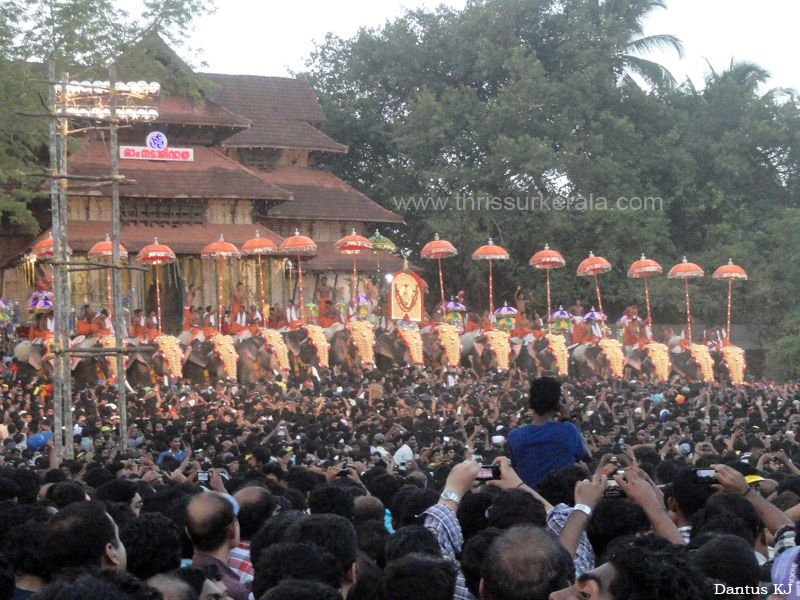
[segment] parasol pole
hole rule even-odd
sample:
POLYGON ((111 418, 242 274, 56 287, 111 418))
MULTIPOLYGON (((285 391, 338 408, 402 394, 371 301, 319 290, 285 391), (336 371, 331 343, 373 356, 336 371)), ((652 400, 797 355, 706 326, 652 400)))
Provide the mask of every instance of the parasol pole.
POLYGON ((299 292, 300 310, 299 317, 301 322, 305 321, 304 320, 304 310, 303 291, 302 272, 301 267, 300 252, 297 253, 298 267, 298 282, 299 292))
POLYGON ((258 266, 259 276, 260 290, 261 308, 262 320, 262 324, 264 324, 266 317, 264 288, 263 275, 262 258, 260 253, 257 255, 258 259, 258 266))
POLYGON ((544 270, 546 270, 546 280, 547 300, 548 330, 552 329, 551 328, 551 321, 550 316, 552 315, 551 302, 550 274, 550 269, 549 267, 544 270))
POLYGON ((218 331, 222 332, 222 265, 222 258, 220 257, 217 264, 218 288, 218 316, 217 327, 218 331))
MULTIPOLYGON (((112 305, 112 294, 111 271, 110 267, 107 273, 107 301, 109 313, 110 315, 113 314, 112 305)), ((109 256, 109 267, 112 263, 112 260, 109 256)))
POLYGON ((692 341, 691 318, 690 315, 690 303, 688 283, 688 277, 684 277, 685 283, 686 308, 687 314, 688 340, 690 344, 692 341))
POLYGON ((161 306, 160 281, 159 274, 159 265, 157 261, 155 264, 156 285, 157 307, 157 318, 158 330, 161 331, 161 317, 162 313, 161 306))
POLYGON ((443 285, 443 278, 441 261, 441 257, 437 257, 439 270, 439 280, 440 284, 441 298, 442 305, 444 308, 445 301, 445 297, 443 285))
POLYGON ((728 278, 729 288, 728 293, 727 316, 727 327, 726 334, 729 342, 731 333, 730 331, 731 323, 731 312, 732 278, 728 278))
MULTIPOLYGON (((356 253, 353 253, 353 296, 354 301, 358 294, 358 284, 356 264, 356 253)), ((313 303, 313 298, 312 301, 313 303)))
POLYGON ((644 277, 645 288, 646 300, 647 313, 648 331, 648 338, 652 340, 652 323, 650 303, 649 292, 647 277, 647 273, 645 273, 643 277, 644 277))
MULTIPOLYGON (((597 275, 597 272, 593 273, 596 288, 596 292, 598 303, 599 311, 601 315, 605 315, 603 310, 602 303, 597 275)), ((601 329, 602 337, 605 338, 605 333, 606 333, 604 320, 605 319, 601 318, 601 329)))
POLYGON ((494 316, 493 302, 493 285, 492 264, 493 260, 489 259, 489 290, 490 316, 490 320, 494 316))

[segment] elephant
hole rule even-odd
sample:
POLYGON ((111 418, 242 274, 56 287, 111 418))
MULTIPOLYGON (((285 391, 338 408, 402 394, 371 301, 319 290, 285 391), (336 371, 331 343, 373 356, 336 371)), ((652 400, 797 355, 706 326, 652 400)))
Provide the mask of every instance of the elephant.
POLYGON ((656 376, 655 371, 655 366, 647 351, 636 347, 626 347, 626 378, 629 379, 638 374, 638 377, 653 382, 656 376))
MULTIPOLYGON (((225 360, 218 355, 214 338, 205 341, 195 340, 189 344, 183 364, 183 371, 184 377, 189 379, 193 384, 202 383, 206 381, 215 382, 236 378, 236 357, 232 358, 234 365, 230 367, 226 366, 225 360)), ((233 349, 233 339, 228 336, 215 336, 229 339, 231 349, 233 349)))
MULTIPOLYGON (((447 369, 451 367, 448 361, 445 349, 440 339, 439 331, 435 326, 423 331, 421 335, 423 343, 423 352, 425 359, 425 364, 429 367, 436 370, 441 369, 447 369)), ((460 359, 461 353, 461 344, 456 346, 458 353, 458 359, 460 359)))
POLYGON ((465 353, 462 348, 462 363, 480 373, 494 370, 498 368, 498 358, 495 352, 491 348, 487 336, 485 332, 480 332, 472 341, 469 349, 465 353))
MULTIPOLYGON (((543 374, 565 375, 559 368, 556 352, 558 351, 558 341, 563 343, 562 351, 566 354, 566 342, 561 336, 550 337, 544 335, 536 339, 532 336, 524 338, 516 358, 515 362, 518 367, 531 372, 534 368, 539 376, 543 374)), ((512 341, 512 351, 516 351, 512 341)), ((568 356, 566 362, 568 363, 568 356)))
POLYGON ((297 373, 310 371, 311 368, 319 369, 323 366, 321 362, 318 348, 312 341, 307 330, 304 327, 292 330, 287 330, 282 332, 283 338, 295 366, 295 370, 297 373))
POLYGON ((598 373, 602 375, 608 370, 608 362, 599 345, 595 344, 580 344, 572 349, 570 356, 570 369, 573 376, 579 379, 587 379, 598 373))
POLYGON ((276 372, 281 370, 281 364, 275 352, 266 342, 265 338, 261 334, 238 340, 236 346, 238 358, 237 370, 238 380, 244 383, 257 383, 267 372, 276 372))
POLYGON ((413 365, 415 364, 420 365, 424 363, 424 343, 420 334, 420 343, 418 360, 414 361, 412 350, 406 343, 398 327, 390 331, 380 330, 376 332, 375 350, 376 364, 381 370, 387 370, 399 366, 413 365))
POLYGON ((45 345, 40 343, 34 343, 29 340, 23 340, 16 345, 13 351, 14 362, 17 366, 18 370, 18 376, 24 376, 31 377, 35 376, 44 377, 48 379, 53 376, 53 367, 51 361, 44 359, 47 353, 47 349, 45 345))
POLYGON ((673 372, 688 380, 697 381, 703 381, 704 379, 701 366, 697 362, 693 361, 691 353, 687 351, 676 353, 672 353, 671 367, 673 372))
POLYGON ((745 353, 741 348, 734 346, 728 346, 720 350, 714 350, 710 352, 714 365, 715 379, 728 385, 736 385, 742 383, 744 379, 746 366, 745 353))
MULTIPOLYGON (((156 378, 162 379, 166 377, 169 384, 174 385, 179 378, 172 372, 167 363, 165 356, 160 352, 153 348, 149 348, 145 347, 129 355, 126 367, 126 377, 128 382, 131 387, 146 387, 151 386, 156 382, 156 378)), ((132 346, 132 349, 137 350, 136 346, 132 346)))

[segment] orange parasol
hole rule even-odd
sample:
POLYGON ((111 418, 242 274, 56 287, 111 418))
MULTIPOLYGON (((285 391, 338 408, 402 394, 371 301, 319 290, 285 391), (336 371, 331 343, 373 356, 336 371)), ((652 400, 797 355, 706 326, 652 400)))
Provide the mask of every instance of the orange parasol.
POLYGON ((223 260, 231 258, 237 258, 241 256, 240 250, 234 244, 224 241, 223 235, 220 235, 219 241, 213 242, 204 247, 201 253, 201 258, 211 260, 217 260, 218 292, 218 321, 217 326, 220 331, 222 330, 222 264, 223 260))
POLYGON ((493 299, 492 260, 509 260, 509 253, 503 248, 494 244, 490 237, 487 244, 478 248, 472 255, 473 260, 489 260, 489 314, 494 316, 493 299))
POLYGON ((564 267, 566 263, 562 255, 558 252, 549 248, 549 245, 546 244, 544 249, 538 252, 531 257, 529 264, 538 269, 545 269, 547 277, 547 302, 548 316, 552 314, 551 302, 550 273, 551 269, 564 267))
POLYGON ((643 253, 641 259, 632 263, 628 271, 628 278, 644 278, 645 287, 647 312, 648 332, 648 338, 652 339, 652 323, 648 283, 646 278, 650 275, 662 273, 662 268, 660 264, 653 260, 647 259, 643 253))
POLYGON ((154 243, 146 246, 138 253, 137 259, 141 262, 155 266, 156 284, 157 310, 158 329, 161 330, 161 303, 160 290, 159 265, 173 263, 178 259, 172 249, 165 245, 159 244, 156 237, 154 243))
POLYGON ((296 228, 294 235, 284 239, 279 248, 279 252, 293 256, 297 256, 298 266, 298 281, 300 301, 300 319, 303 320, 303 292, 302 279, 301 258, 310 259, 317 255, 317 247, 313 240, 308 237, 300 235, 296 228))
MULTIPOLYGON (((605 273, 611 270, 611 265, 604 257, 595 256, 591 251, 589 257, 580 263, 577 272, 577 276, 593 276, 595 284, 599 310, 600 314, 604 314, 597 275, 605 273)), ((605 329, 603 329, 603 336, 605 336, 605 329)))
MULTIPOLYGON (((99 259, 107 258, 110 265, 113 257, 113 244, 108 233, 105 240, 97 243, 88 251, 87 256, 90 258, 99 259)), ((110 268, 107 273, 107 296, 109 315, 112 311, 112 294, 111 271, 110 268)), ((120 259, 124 259, 128 257, 128 252, 121 243, 119 246, 119 253, 120 259)))
POLYGON ((334 243, 334 248, 338 251, 345 254, 351 254, 353 257, 353 291, 352 298, 355 299, 358 294, 358 284, 356 262, 356 255, 365 250, 372 250, 373 244, 365 237, 358 235, 353 228, 351 235, 342 238, 334 243))
POLYGON ((685 285, 685 289, 688 335, 688 340, 691 344, 692 338, 690 308, 690 301, 688 283, 689 278, 701 277, 704 276, 704 271, 696 264, 688 262, 684 255, 682 262, 677 264, 671 268, 667 276, 670 279, 676 279, 680 278, 684 279, 685 285))
POLYGON ((262 318, 266 318, 265 313, 265 301, 263 275, 262 260, 262 255, 276 253, 278 249, 277 245, 270 239, 260 237, 259 231, 256 229, 256 236, 246 241, 242 247, 242 254, 250 256, 257 256, 261 304, 261 310, 262 318))
MULTIPOLYGON (((48 236, 48 237, 39 241, 31 250, 31 254, 35 260, 47 260, 53 258, 53 251, 54 241, 52 237, 52 231, 48 236)), ((72 255, 72 249, 67 245, 67 255, 72 255)))
POLYGON ((726 332, 729 341, 730 339, 731 315, 731 306, 732 284, 733 280, 748 280, 747 274, 742 267, 734 264, 730 258, 728 263, 718 268, 712 275, 713 279, 728 281, 727 327, 726 332))
POLYGON ((442 304, 446 303, 443 286, 443 278, 441 264, 441 259, 456 256, 458 252, 454 245, 446 240, 441 240, 437 232, 433 241, 426 244, 421 251, 421 257, 427 259, 434 259, 438 260, 441 297, 442 304))

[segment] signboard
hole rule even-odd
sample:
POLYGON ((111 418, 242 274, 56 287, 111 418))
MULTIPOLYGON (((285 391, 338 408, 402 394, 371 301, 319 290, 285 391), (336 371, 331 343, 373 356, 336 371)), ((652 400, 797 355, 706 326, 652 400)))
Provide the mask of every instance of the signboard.
POLYGON ((158 131, 153 131, 148 134, 145 146, 120 146, 120 153, 119 157, 122 159, 145 160, 153 160, 183 162, 192 162, 194 159, 193 148, 172 148, 168 147, 168 141, 166 135, 158 131))

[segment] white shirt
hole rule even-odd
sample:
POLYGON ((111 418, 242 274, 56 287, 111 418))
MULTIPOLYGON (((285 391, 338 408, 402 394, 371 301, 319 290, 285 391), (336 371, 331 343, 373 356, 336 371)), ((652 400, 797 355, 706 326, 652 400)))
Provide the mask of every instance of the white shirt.
POLYGON ((247 318, 246 313, 237 313, 235 321, 238 325, 243 326, 247 325, 246 324, 247 318))
POLYGON ((286 311, 287 319, 290 322, 298 320, 298 316, 296 310, 294 306, 290 307, 287 307, 286 311))

